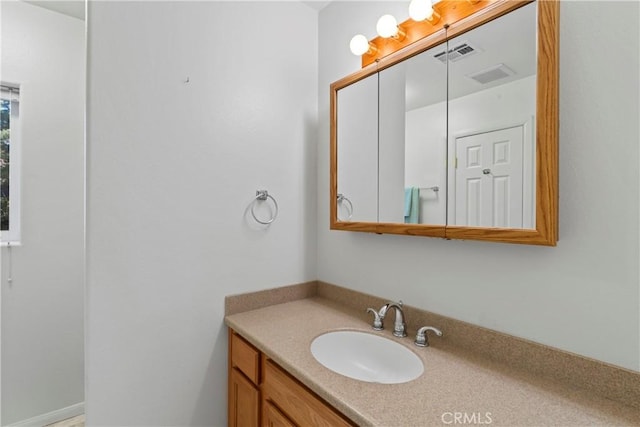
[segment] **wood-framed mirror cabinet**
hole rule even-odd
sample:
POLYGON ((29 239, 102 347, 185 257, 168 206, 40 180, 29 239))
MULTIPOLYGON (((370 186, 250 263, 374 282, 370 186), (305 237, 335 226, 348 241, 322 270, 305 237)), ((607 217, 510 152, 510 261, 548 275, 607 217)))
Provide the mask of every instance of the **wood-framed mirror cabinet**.
MULTIPOLYGON (((443 20, 431 34, 373 62, 364 59, 362 69, 331 84, 330 93, 330 229, 337 230, 434 237, 538 245, 555 246, 558 238, 558 108, 559 2, 555 0, 519 1, 506 0, 479 1, 474 12, 465 17, 455 16, 455 22, 448 22, 443 12, 443 20), (378 134, 384 126, 374 120, 382 120, 379 106, 387 104, 378 99, 383 75, 392 75, 395 69, 403 67, 427 52, 433 57, 433 53, 440 45, 451 55, 453 46, 473 32, 483 29, 526 8, 533 9, 536 18, 532 24, 533 67, 535 74, 531 76, 533 98, 531 109, 536 109, 531 122, 531 182, 530 223, 525 222, 519 226, 461 225, 449 212, 439 221, 426 221, 422 223, 410 223, 388 220, 397 217, 381 214, 385 209, 380 205, 381 193, 381 163, 387 162, 388 150, 383 153, 378 134), (359 176, 362 182, 371 182, 358 204, 353 204, 341 186, 341 178, 347 179, 345 171, 354 157, 361 166, 351 173, 359 176), (344 112, 349 99, 358 92, 371 98, 359 103, 358 115, 364 117, 363 123, 347 131, 345 125, 350 119, 344 112), (369 153, 350 142, 367 133, 377 146, 369 153), (375 212, 370 215, 362 215, 362 203, 368 203, 375 212)), ((451 128, 446 128, 446 168, 457 167, 458 158, 452 154, 451 128)), ((441 187, 433 186, 426 189, 439 191, 443 198, 449 199, 454 189, 448 171, 441 187)), ((408 193, 400 194, 395 185, 394 210, 403 201, 406 216, 408 193)), ((449 92, 453 92, 449 86, 444 99, 448 123, 451 114, 449 92)), ((504 41, 512 35, 493 30, 504 41)), ((443 0, 444 7, 449 7, 457 2, 443 0)), ((455 68, 448 56, 446 69, 455 68)), ((406 192, 410 184, 405 181, 403 186, 406 192)), ((441 85, 447 86, 447 79, 441 81, 441 85)), ((488 167, 483 173, 491 175, 488 167)), ((387 105, 385 114, 391 109, 387 105)))

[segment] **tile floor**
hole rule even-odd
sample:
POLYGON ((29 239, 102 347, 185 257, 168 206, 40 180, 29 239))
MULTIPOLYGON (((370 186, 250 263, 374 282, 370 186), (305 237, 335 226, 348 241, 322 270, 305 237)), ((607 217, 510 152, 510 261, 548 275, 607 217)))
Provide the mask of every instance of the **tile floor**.
POLYGON ((46 427, 84 427, 85 425, 85 419, 84 415, 81 415, 61 421, 45 426, 46 427))

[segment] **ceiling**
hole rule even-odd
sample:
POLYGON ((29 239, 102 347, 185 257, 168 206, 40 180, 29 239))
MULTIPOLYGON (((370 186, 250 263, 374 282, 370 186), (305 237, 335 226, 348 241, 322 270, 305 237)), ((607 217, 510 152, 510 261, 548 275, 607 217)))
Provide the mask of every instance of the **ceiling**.
POLYGON ((34 1, 36 0, 23 0, 27 3, 70 16, 78 19, 85 20, 85 0, 70 0, 66 1, 46 0, 34 1))
POLYGON ((331 1, 311 0, 309 1, 303 1, 301 2, 312 8, 319 11, 326 7, 331 1))
MULTIPOLYGON (((85 18, 85 0, 69 0, 65 1, 49 0, 22 0, 28 3, 41 7, 79 19, 84 20, 85 18)), ((326 7, 331 1, 315 0, 310 0, 301 2, 315 10, 319 11, 326 7)))
MULTIPOLYGON (((529 24, 535 21, 535 7, 524 7, 499 20, 501 27, 497 28, 493 25, 484 29, 473 31, 459 37, 452 45, 459 41, 469 43, 478 48, 479 54, 450 66, 449 70, 450 86, 453 90, 448 96, 453 98, 535 74, 535 56, 521 55, 523 51, 535 51, 535 25, 529 24), (513 76, 485 85, 480 85, 468 78, 469 74, 485 69, 502 62, 517 73, 513 76), (503 34, 511 34, 506 39, 503 34)), ((434 59, 433 55, 444 49, 437 47, 406 61, 407 95, 407 110, 443 101, 447 93, 439 89, 446 80, 446 67, 440 62, 434 59), (424 76, 432 76, 426 80, 424 76)), ((22 0, 27 3, 83 20, 85 19, 85 0, 22 0)), ((319 11, 331 3, 331 0, 307 0, 300 2, 313 9, 319 11)))

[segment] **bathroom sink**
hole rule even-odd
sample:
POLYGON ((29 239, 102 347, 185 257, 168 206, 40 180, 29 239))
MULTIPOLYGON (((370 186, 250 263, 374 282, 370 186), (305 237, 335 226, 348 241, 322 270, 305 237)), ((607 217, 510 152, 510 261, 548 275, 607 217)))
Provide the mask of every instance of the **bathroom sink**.
POLYGON ((389 384, 404 383, 412 380, 422 375, 424 368, 423 363, 417 355, 402 345, 390 339, 369 333, 354 331, 333 331, 316 337, 311 344, 311 352, 317 361, 329 369, 335 372, 351 378, 367 382, 389 384))

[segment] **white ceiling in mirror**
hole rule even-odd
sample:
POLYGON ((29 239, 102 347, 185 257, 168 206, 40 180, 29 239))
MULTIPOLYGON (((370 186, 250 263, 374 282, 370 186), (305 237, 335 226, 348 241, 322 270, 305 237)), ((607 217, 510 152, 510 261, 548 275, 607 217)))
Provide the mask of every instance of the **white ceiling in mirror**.
POLYGON ((69 0, 65 1, 45 0, 23 0, 27 3, 37 6, 72 17, 83 20, 85 19, 85 0, 69 0))
MULTIPOLYGON (((450 56, 449 73, 449 98, 453 99, 533 75, 536 71, 536 29, 535 20, 536 12, 535 3, 523 7, 483 26, 450 40, 449 45, 450 56), (491 76, 498 77, 501 70, 505 73, 504 78, 491 80, 491 76), (483 85, 479 80, 489 80, 483 85)), ((439 102, 445 101, 441 92, 429 89, 434 83, 423 76, 440 75, 446 64, 442 59, 446 57, 444 44, 440 49, 434 48, 411 59, 407 71, 407 111, 439 102)))
POLYGON ((331 1, 311 0, 307 1, 302 1, 304 4, 318 11, 322 10, 324 8, 329 4, 331 3, 331 1))

